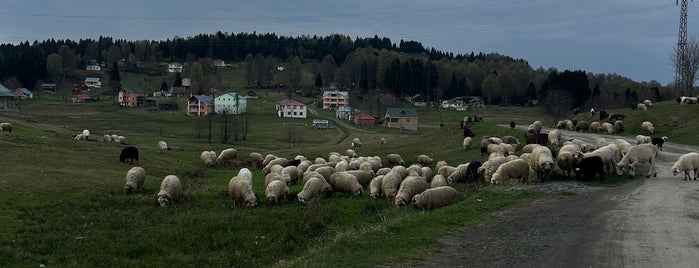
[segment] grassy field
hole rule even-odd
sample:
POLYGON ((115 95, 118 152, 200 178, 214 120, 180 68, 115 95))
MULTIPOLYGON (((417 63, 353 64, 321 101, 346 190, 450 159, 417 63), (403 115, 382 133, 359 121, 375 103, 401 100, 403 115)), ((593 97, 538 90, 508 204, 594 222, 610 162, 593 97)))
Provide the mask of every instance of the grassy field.
MULTIPOLYGON (((284 157, 303 155, 310 159, 327 156, 329 152, 345 152, 353 137, 360 137, 364 146, 355 150, 361 155, 377 155, 384 158, 389 153, 400 153, 408 163, 414 163, 418 154, 428 154, 436 160, 445 160, 453 166, 475 160, 485 161, 476 148, 466 152, 461 148, 462 134, 457 121, 471 112, 446 111, 442 113, 426 108, 419 108, 420 132, 407 132, 379 127, 362 128, 370 132, 353 131, 338 124, 333 129, 317 130, 310 127, 312 119, 282 119, 275 116, 274 103, 284 97, 273 92, 265 92, 262 99, 248 101, 248 115, 237 119, 249 122, 248 135, 226 144, 220 144, 222 117, 195 118, 185 116, 183 112, 160 112, 145 108, 122 108, 110 102, 72 104, 56 96, 44 96, 22 103, 20 113, 11 117, 0 116, 0 121, 14 123, 14 132, 0 134, 0 147, 3 153, 0 179, 0 267, 24 267, 42 264, 55 267, 114 266, 280 267, 317 267, 370 266, 421 259, 437 246, 436 238, 486 219, 489 212, 539 197, 538 193, 507 190, 507 186, 454 185, 460 193, 454 205, 424 213, 411 207, 395 208, 384 199, 372 200, 367 193, 358 198, 337 195, 305 206, 293 201, 284 201, 278 206, 269 206, 264 199, 257 208, 234 207, 225 192, 228 181, 241 167, 248 167, 247 156, 250 152, 271 153, 284 157), (117 161, 122 145, 100 142, 104 133, 124 135, 128 143, 140 148, 140 164, 147 172, 145 188, 139 195, 123 195, 123 182, 126 171, 132 166, 117 161), (168 174, 178 175, 184 184, 187 199, 166 208, 158 207, 155 198, 161 179, 168 174), (240 152, 233 168, 205 168, 198 160, 202 150, 220 151, 233 146, 240 152), (72 140, 70 136, 79 133, 87 128, 93 133, 89 142, 72 140), (166 140, 172 149, 166 155, 156 152, 156 142, 166 140), (385 146, 378 143, 383 136, 389 141, 385 146), (446 118, 446 126, 440 127, 441 118, 446 118)), ((698 145, 692 131, 699 105, 679 105, 666 101, 645 112, 618 110, 627 114, 627 135, 640 133, 640 122, 646 119, 656 123, 656 135, 669 135, 670 141, 698 145)), ((514 120, 520 125, 542 117, 536 108, 514 107, 488 107, 484 123, 475 124, 472 129, 478 135, 522 137, 524 132, 496 126, 514 120)), ((263 174, 252 167, 256 196, 264 197, 263 174)), ((319 111, 317 118, 335 118, 332 111, 319 111)), ((301 191, 301 184, 289 186, 293 195, 301 191)), ((624 183, 613 175, 607 184, 624 183)))

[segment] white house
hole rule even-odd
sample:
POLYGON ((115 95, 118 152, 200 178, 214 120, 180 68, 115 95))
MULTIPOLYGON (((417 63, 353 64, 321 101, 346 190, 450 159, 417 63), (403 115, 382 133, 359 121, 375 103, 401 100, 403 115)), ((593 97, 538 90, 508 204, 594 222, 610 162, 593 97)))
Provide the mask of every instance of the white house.
POLYGON ((96 77, 86 77, 84 81, 85 85, 89 86, 87 87, 101 88, 102 82, 101 84, 100 78, 96 77))
POLYGON ((91 64, 86 66, 86 70, 91 71, 101 71, 101 67, 100 66, 95 64, 91 64))
POLYGON ((214 109, 217 114, 241 114, 246 113, 246 98, 234 92, 230 92, 219 96, 214 99, 214 109))
POLYGON ((307 118, 307 106, 300 102, 292 99, 288 99, 278 102, 276 105, 276 109, 279 117, 296 118, 307 118))
POLYGON ((183 70, 183 65, 180 63, 173 62, 168 64, 167 71, 170 73, 181 73, 183 70))

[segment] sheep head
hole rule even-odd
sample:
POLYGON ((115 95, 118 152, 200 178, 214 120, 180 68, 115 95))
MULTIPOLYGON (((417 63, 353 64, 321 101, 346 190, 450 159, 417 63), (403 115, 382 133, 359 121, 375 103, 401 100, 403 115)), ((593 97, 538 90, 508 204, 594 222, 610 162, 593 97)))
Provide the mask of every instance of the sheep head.
POLYGON ((158 200, 157 200, 161 207, 167 207, 167 206, 169 203, 170 202, 167 197, 163 196, 158 197, 158 200))

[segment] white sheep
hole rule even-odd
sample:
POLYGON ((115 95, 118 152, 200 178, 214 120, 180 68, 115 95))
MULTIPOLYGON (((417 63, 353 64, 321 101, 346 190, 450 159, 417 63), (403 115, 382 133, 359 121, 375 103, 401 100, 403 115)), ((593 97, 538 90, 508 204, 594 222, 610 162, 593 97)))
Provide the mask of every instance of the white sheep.
POLYGON ((112 140, 112 136, 108 134, 105 134, 103 137, 103 142, 111 142, 112 140))
POLYGON ((216 159, 217 155, 215 151, 203 151, 200 156, 200 160, 207 166, 212 166, 216 163, 216 159))
POLYGON ((289 180, 288 184, 295 184, 298 180, 301 175, 301 173, 298 168, 299 167, 295 166, 290 165, 290 166, 283 167, 283 168, 280 173, 283 176, 288 176, 289 180))
POLYGON ((426 155, 422 154, 417 156, 417 162, 422 165, 428 165, 432 164, 433 160, 433 159, 426 155))
MULTIPOLYGON (((493 174, 496 172, 498 167, 508 161, 507 160, 506 158, 502 156, 498 156, 500 157, 495 157, 487 160, 477 169, 477 173, 483 178, 483 182, 490 182, 493 174)), ((545 146, 540 146, 543 147, 545 146)))
POLYGON ((549 148, 544 146, 539 146, 534 149, 531 154, 529 161, 530 166, 537 175, 538 179, 543 182, 553 171, 554 165, 552 154, 549 148))
POLYGON ((381 145, 385 145, 387 142, 385 138, 383 137, 381 138, 380 139, 380 143, 381 145))
POLYGON ((7 122, 3 122, 1 123, 0 124, 0 132, 6 132, 11 133, 12 131, 13 125, 11 123, 7 122))
POLYGON ((253 176, 251 171, 247 168, 243 168, 239 170, 237 177, 243 178, 251 184, 252 184, 253 176))
POLYGON ((430 188, 434 188, 442 186, 447 186, 448 184, 447 180, 444 176, 437 174, 438 175, 434 175, 431 180, 430 188))
POLYGON ((332 188, 324 178, 315 176, 310 178, 305 182, 303 187, 301 191, 297 194, 297 198, 300 203, 305 204, 310 201, 328 194, 332 192, 332 188))
POLYGON ((653 107, 653 102, 651 100, 647 99, 646 98, 643 102, 643 104, 645 104, 649 109, 653 107))
POLYGON ((579 161, 583 158, 586 158, 596 156, 600 157, 603 161, 604 165, 605 173, 610 174, 614 171, 616 167, 616 163, 621 159, 621 152, 618 146, 614 143, 612 143, 600 148, 593 150, 595 151, 583 153, 581 158, 579 153, 575 160, 579 161))
POLYGON ((351 149, 347 149, 346 151, 346 155, 351 158, 356 158, 358 156, 356 152, 354 151, 356 150, 351 149))
POLYGON ((396 207, 406 205, 412 201, 413 196, 419 193, 421 193, 428 188, 428 184, 423 178, 416 176, 408 176, 402 181, 400 185, 397 193, 394 199, 394 204, 396 207))
POLYGON ((614 123, 613 127, 615 132, 618 134, 622 133, 624 130, 623 121, 621 120, 616 120, 614 123))
POLYGON ((446 161, 442 160, 440 160, 440 162, 439 160, 435 166, 435 170, 437 170, 438 171, 441 167, 446 166, 448 166, 448 163, 446 161))
POLYGON ((381 190, 382 180, 384 176, 385 175, 380 175, 375 177, 371 180, 371 181, 369 185, 370 192, 370 196, 372 199, 376 199, 380 197, 381 197, 382 193, 381 190))
POLYGON ((279 157, 280 158, 276 158, 273 160, 268 162, 266 166, 262 169, 263 174, 269 174, 270 170, 271 167, 275 165, 279 165, 283 167, 288 165, 289 161, 289 160, 285 158, 279 157))
POLYGON ((264 156, 263 158, 262 154, 255 152, 251 152, 249 155, 249 161, 247 162, 251 163, 249 164, 256 168, 260 168, 262 167, 262 163, 264 160, 264 156))
POLYGON ((529 125, 528 130, 530 130, 534 132, 535 133, 540 133, 542 129, 543 125, 542 122, 537 120, 538 121, 534 121, 533 123, 529 125))
POLYGON ((602 132, 603 130, 600 122, 596 121, 594 121, 590 123, 590 131, 597 132, 602 132))
POLYGON ((392 171, 383 176, 381 188, 381 191, 388 200, 390 202, 392 202, 402 182, 403 178, 397 171, 392 171))
POLYGON ((157 195, 157 200, 161 207, 166 207, 170 203, 175 202, 179 200, 184 196, 180 180, 176 175, 166 175, 162 182, 161 181, 160 190, 157 195))
POLYGON ((512 145, 504 143, 499 143, 501 144, 489 144, 487 147, 487 152, 489 155, 494 153, 498 153, 503 155, 504 156, 511 155, 509 154, 514 154, 514 149, 512 145))
POLYGON ((265 189, 272 181, 278 180, 283 182, 287 185, 287 181, 283 179, 282 175, 278 173, 270 173, 265 176, 264 185, 265 189))
POLYGON ((126 138, 123 136, 120 135, 116 137, 118 138, 114 140, 116 141, 116 142, 120 144, 126 144, 126 138))
POLYGON ((522 152, 525 153, 530 153, 532 152, 534 148, 541 146, 542 145, 536 144, 528 144, 524 146, 523 145, 522 152))
POLYGON ((592 145, 582 140, 578 139, 572 139, 563 143, 565 144, 563 145, 570 144, 574 144, 578 146, 581 150, 582 152, 586 152, 594 150, 592 145))
POLYGON ((335 169, 329 166, 324 166, 326 167, 321 167, 314 170, 316 172, 322 175, 325 180, 329 180, 329 179, 332 174, 336 172, 335 169))
POLYGON ((550 131, 547 136, 548 142, 551 146, 552 145, 558 146, 560 143, 562 135, 561 136, 561 131, 557 129, 554 129, 550 131))
POLYGON ((385 167, 384 168, 380 168, 379 171, 378 169, 375 175, 377 176, 380 175, 384 175, 391 171, 391 168, 385 167))
POLYGON ((233 199, 234 205, 239 202, 241 203, 245 203, 247 207, 253 207, 257 205, 257 198, 254 192, 252 184, 247 181, 247 179, 236 176, 234 176, 229 182, 227 189, 230 198, 233 199))
POLYGON ((605 122, 601 124, 602 132, 609 134, 612 134, 614 131, 614 127, 611 123, 607 122, 605 122))
POLYGON ((265 196, 269 204, 272 205, 279 204, 280 200, 286 198, 289 194, 289 189, 287 185, 281 181, 277 180, 272 182, 266 187, 265 192, 265 196))
POLYGON ((643 103, 638 103, 636 106, 636 110, 643 111, 647 110, 649 108, 643 103))
POLYGON ((359 138, 357 137, 355 137, 352 142, 351 145, 352 149, 353 148, 361 147, 362 145, 362 144, 359 138))
POLYGON ((237 157, 237 150, 233 148, 229 148, 221 151, 217 157, 216 160, 218 165, 231 165, 233 164, 233 160, 237 157))
POLYGON ((529 173, 530 169, 529 165, 526 160, 521 159, 517 159, 501 164, 497 169, 491 178, 491 183, 494 184, 500 183, 513 178, 520 179, 524 183, 528 182, 529 173))
POLYGON ((132 167, 127 173, 125 178, 124 191, 126 195, 136 193, 140 191, 145 181, 146 176, 145 171, 142 167, 132 167))
POLYGON ((463 149, 465 150, 469 150, 471 147, 473 142, 473 138, 471 137, 465 137, 463 140, 463 149))
POLYGON ((111 141, 117 143, 119 143, 119 135, 115 134, 112 134, 111 137, 111 141))
POLYGON ((641 135, 637 135, 636 138, 636 145, 640 144, 644 144, 652 142, 651 141, 651 137, 649 136, 641 135))
POLYGON ((654 127, 653 123, 652 123, 648 121, 645 121, 641 123, 641 127, 643 131, 644 131, 648 134, 652 134, 654 131, 654 127))
POLYGON ((616 139, 611 142, 614 143, 617 147, 618 149, 620 154, 619 159, 625 155, 629 151, 632 146, 633 145, 629 142, 623 139, 616 139))
POLYGON ((447 182, 450 183, 458 182, 462 182, 466 181, 469 163, 464 163, 466 164, 461 164, 457 166, 453 172, 451 172, 451 174, 447 176, 441 175, 445 177, 447 182))
POLYGON ((261 166, 265 166, 270 162, 275 159, 278 158, 276 155, 271 154, 267 154, 264 158, 261 164, 261 166))
POLYGON ((405 162, 399 154, 388 154, 387 157, 388 163, 391 165, 405 165, 405 162))
POLYGON ((684 174, 684 180, 692 180, 692 178, 689 173, 690 170, 694 172, 694 176, 693 180, 697 179, 697 172, 699 169, 699 153, 691 152, 680 156, 678 160, 673 165, 671 170, 674 176, 681 172, 685 173, 684 174))
POLYGON ((81 133, 79 134, 77 134, 74 138, 74 140, 87 140, 85 136, 81 133))
POLYGON ((82 134, 83 137, 85 141, 89 140, 90 132, 89 130, 85 129, 84 129, 81 134, 82 134))
POLYGON ((412 202, 415 207, 419 209, 428 210, 445 206, 452 204, 458 193, 455 189, 449 186, 440 186, 442 187, 431 188, 413 196, 412 202))
POLYGON ((157 144, 157 149, 158 149, 160 153, 164 153, 169 150, 170 150, 166 142, 161 140, 157 144))
POLYGON ((360 184, 355 176, 346 172, 336 172, 330 176, 328 182, 332 188, 334 192, 338 192, 345 193, 353 197, 360 196, 362 195, 363 188, 361 184, 360 184))
POLYGON ((570 178, 571 172, 575 167, 576 161, 576 156, 582 152, 579 146, 575 144, 570 144, 562 146, 559 150, 557 157, 557 163, 559 167, 563 174, 570 178))
POLYGON ((627 167, 629 168, 629 173, 632 177, 635 176, 635 169, 638 164, 643 164, 647 163, 650 165, 650 169, 647 175, 648 179, 652 174, 655 178, 658 175, 655 171, 655 159, 657 155, 658 151, 657 147, 651 144, 639 144, 631 147, 629 151, 617 164, 616 170, 618 175, 622 175, 627 167))
POLYGON ((437 174, 444 176, 446 178, 448 178, 452 173, 456 171, 456 167, 450 166, 446 165, 448 166, 444 166, 440 167, 437 171, 437 174))

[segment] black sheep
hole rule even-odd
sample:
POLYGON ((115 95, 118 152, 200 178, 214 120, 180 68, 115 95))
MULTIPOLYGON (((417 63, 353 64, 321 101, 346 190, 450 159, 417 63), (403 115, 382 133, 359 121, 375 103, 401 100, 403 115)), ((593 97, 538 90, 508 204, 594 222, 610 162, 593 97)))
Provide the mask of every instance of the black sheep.
POLYGON ((510 128, 513 129, 514 129, 516 125, 514 121, 511 121, 510 124, 510 128))
POLYGON ((651 143, 654 145, 656 145, 659 150, 662 151, 662 148, 665 141, 667 141, 668 138, 665 136, 661 137, 654 137, 651 139, 651 143))
POLYGON ((466 126, 463 131, 463 136, 464 138, 469 137, 475 137, 475 135, 470 128, 466 126))
POLYGON ((575 170, 576 178, 580 180, 581 179, 586 181, 590 180, 594 178, 595 174, 599 174, 599 180, 601 183, 604 179, 604 162, 601 157, 597 156, 592 156, 590 157, 585 157, 581 159, 578 156, 579 161, 575 164, 575 170))
POLYGON ((120 154, 119 158, 120 162, 133 164, 135 160, 136 164, 138 164, 139 157, 139 153, 138 148, 137 148, 133 146, 130 146, 123 148, 120 154))
POLYGON ((478 168, 482 166, 482 162, 476 160, 469 162, 469 163, 466 170, 465 182, 468 183, 474 183, 478 181, 478 176, 477 172, 478 168))
POLYGON ((292 160, 288 161, 287 166, 298 166, 301 162, 301 160, 297 159, 292 160))

